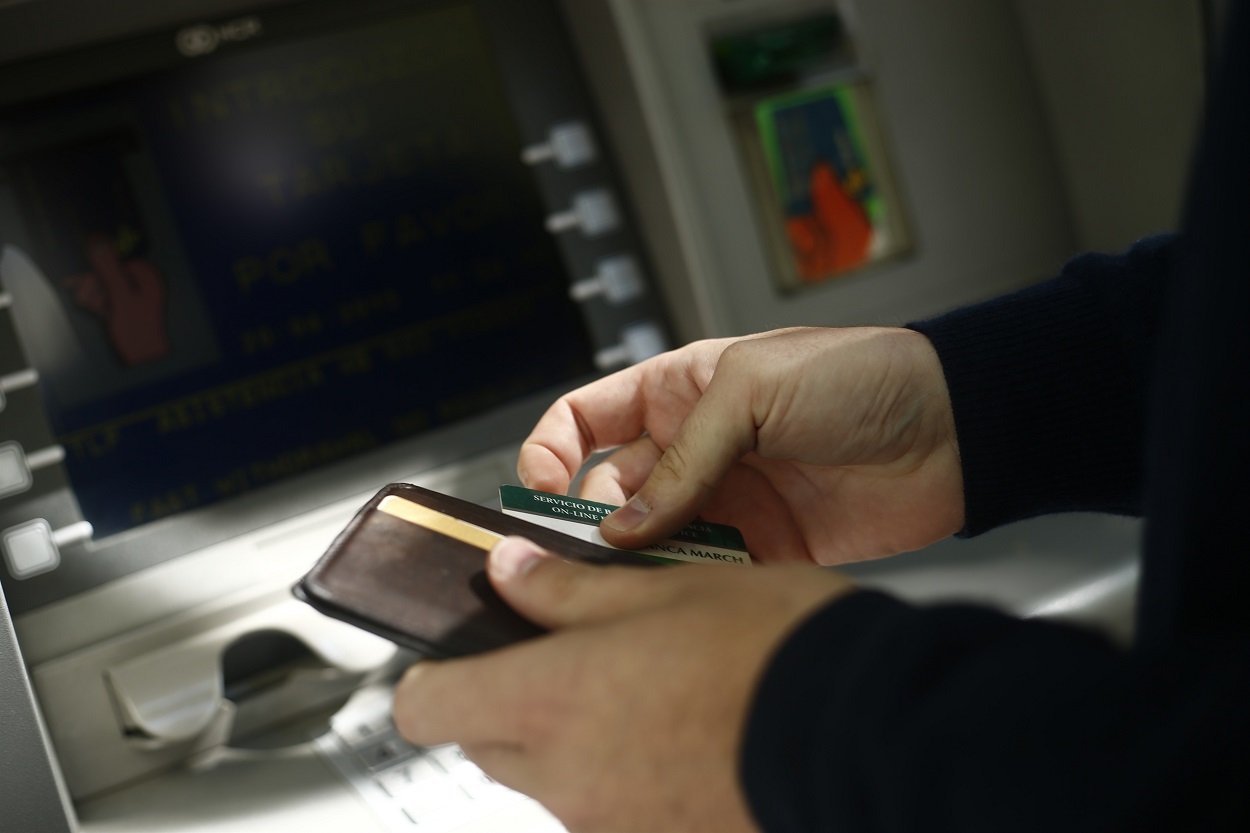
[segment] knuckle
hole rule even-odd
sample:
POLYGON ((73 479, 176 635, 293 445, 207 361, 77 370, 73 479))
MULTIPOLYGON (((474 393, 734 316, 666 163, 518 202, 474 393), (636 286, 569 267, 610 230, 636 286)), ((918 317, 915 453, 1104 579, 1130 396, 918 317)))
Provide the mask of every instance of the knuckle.
POLYGON ((419 711, 397 702, 392 709, 392 720, 399 735, 410 743, 417 743, 422 733, 422 728, 419 718, 419 711))
POLYGON ((718 370, 739 371, 742 365, 749 363, 758 346, 753 340, 740 340, 728 345, 722 353, 718 365, 718 370))
POLYGON ((579 605, 587 584, 586 568, 582 565, 556 558, 552 558, 540 563, 536 570, 543 570, 542 587, 546 597, 545 602, 565 612, 575 611, 579 605))
POLYGON ((518 734, 525 742, 539 746, 546 746, 557 733, 566 714, 563 709, 554 705, 548 701, 527 701, 525 710, 518 716, 518 734))
POLYGON ((683 446, 678 443, 673 443, 663 454, 657 464, 656 468, 660 474, 674 480, 683 480, 690 470, 690 465, 687 453, 683 446))
POLYGON ((420 716, 426 711, 422 704, 435 662, 424 660, 410 666, 401 677, 394 688, 392 704, 392 716, 399 731, 405 738, 419 735, 421 728, 420 716))
POLYGON ((425 668, 418 664, 413 664, 407 668, 396 685, 395 691, 397 698, 409 696, 412 691, 418 686, 418 682, 425 672, 425 668))
POLYGON ((679 443, 674 443, 665 452, 656 465, 656 472, 662 481, 666 481, 671 484, 684 484, 680 487, 682 494, 687 494, 692 485, 704 493, 714 491, 718 484, 710 477, 710 473, 695 465, 689 450, 679 443))

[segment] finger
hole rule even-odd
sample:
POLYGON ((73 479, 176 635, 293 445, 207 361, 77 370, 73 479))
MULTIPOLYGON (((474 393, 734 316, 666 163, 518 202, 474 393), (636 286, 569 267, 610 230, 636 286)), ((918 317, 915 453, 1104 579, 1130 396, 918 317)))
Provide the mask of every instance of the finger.
POLYGON ((582 482, 580 496, 585 499, 618 506, 624 503, 644 483, 662 455, 662 451, 649 435, 644 436, 616 450, 587 472, 582 482))
POLYGON ((600 527, 606 539, 615 546, 632 549, 675 533, 694 518, 712 495, 730 468, 755 445, 756 432, 748 377, 718 369, 717 374, 682 424, 670 446, 666 449, 647 480, 623 507, 605 518, 600 527))
POLYGON ((594 452, 621 446, 650 431, 661 445, 670 441, 676 427, 702 395, 721 352, 733 341, 729 339, 700 341, 654 357, 596 381, 563 396, 541 418, 522 447, 517 470, 523 484, 531 488, 563 492, 594 452))
POLYGON ((749 454, 742 464, 731 468, 714 497, 703 509, 700 516, 707 521, 736 527, 742 533, 752 560, 759 564, 801 563, 811 565, 815 559, 794 516, 795 506, 779 491, 772 477, 798 479, 783 468, 749 454))
POLYGON ((571 480, 595 451, 627 443, 643 433, 643 407, 640 390, 643 365, 634 365, 569 393, 557 400, 542 416, 522 445, 518 460, 518 477, 527 488, 560 493, 566 492, 571 480))
POLYGON ((654 605, 669 597, 676 587, 671 572, 640 568, 595 566, 556 558, 524 538, 509 536, 494 546, 488 561, 488 571, 493 585, 507 603, 522 615, 538 624, 551 629, 605 622, 654 605))
POLYGON ((100 277, 107 295, 111 300, 129 293, 131 290, 128 278, 118 257, 114 244, 105 236, 96 234, 89 238, 87 246, 87 257, 94 273, 100 277))
POLYGON ((522 724, 526 700, 532 690, 535 671, 541 664, 533 662, 528 642, 518 645, 465 658, 444 661, 422 660, 408 669, 395 687, 392 714, 397 730, 410 743, 420 746, 432 746, 449 743, 514 743, 524 736, 522 724))
POLYGON ((534 773, 536 761, 521 745, 510 743, 469 743, 460 745, 467 759, 478 766, 489 778, 511 789, 528 794, 536 784, 534 773))

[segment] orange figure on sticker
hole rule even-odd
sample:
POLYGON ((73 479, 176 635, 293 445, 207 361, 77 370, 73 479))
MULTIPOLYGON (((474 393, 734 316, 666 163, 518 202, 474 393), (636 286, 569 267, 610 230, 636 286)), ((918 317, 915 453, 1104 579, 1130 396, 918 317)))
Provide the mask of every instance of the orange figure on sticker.
POLYGON ((870 170, 862 139, 856 91, 852 86, 838 85, 786 94, 756 104, 755 119, 759 142, 782 216, 783 243, 790 249, 788 284, 813 284, 851 272, 878 257, 884 226, 885 206, 870 170))
POLYGON ((844 181, 839 181, 831 164, 820 162, 813 168, 810 183, 810 193, 813 212, 809 215, 787 217, 786 230, 794 251, 799 278, 809 282, 817 281, 830 275, 848 271, 866 262, 873 238, 873 228, 859 196, 864 186, 864 176, 856 170, 844 181))

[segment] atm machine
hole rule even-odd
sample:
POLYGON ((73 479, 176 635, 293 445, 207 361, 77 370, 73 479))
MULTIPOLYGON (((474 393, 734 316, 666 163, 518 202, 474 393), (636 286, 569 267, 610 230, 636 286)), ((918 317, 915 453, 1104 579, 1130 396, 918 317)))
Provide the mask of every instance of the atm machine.
MULTIPOLYGON (((795 325, 899 324, 1045 278, 1079 248, 1115 247, 1173 224, 1202 85, 1204 4, 1174 0, 1157 4, 886 0, 192 0, 175 4, 24 0, 0 3, 0 591, 0 669, 6 714, 25 715, 4 760, 38 783, 27 791, 0 784, 0 829, 112 831, 560 831, 540 805, 494 784, 454 748, 412 749, 392 731, 388 687, 414 658, 384 640, 323 617, 291 598, 290 587, 380 485, 405 480, 489 505, 513 473, 518 442, 560 392, 689 340, 795 325)), ((982 537, 848 569, 858 580, 917 600, 966 597, 1025 615, 1067 615, 1128 639, 1138 531, 1131 520, 1076 516, 1018 524, 982 537)))

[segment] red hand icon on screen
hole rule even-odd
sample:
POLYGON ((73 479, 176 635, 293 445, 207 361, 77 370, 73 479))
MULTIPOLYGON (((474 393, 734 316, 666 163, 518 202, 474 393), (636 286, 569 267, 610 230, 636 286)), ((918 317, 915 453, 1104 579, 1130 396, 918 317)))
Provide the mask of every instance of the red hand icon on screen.
POLYGON ((853 182, 840 183, 831 165, 821 162, 813 168, 810 185, 813 213, 806 216, 791 217, 787 221, 787 233, 796 256, 799 275, 804 281, 815 281, 850 269, 864 262, 873 238, 873 227, 862 205, 852 194, 856 189, 853 182))
POLYGON ((73 292, 77 304, 97 316, 104 322, 110 343, 124 365, 133 366, 161 358, 169 352, 164 309, 166 290, 164 278, 152 263, 142 258, 122 260, 113 241, 103 235, 92 235, 87 244, 87 256, 91 271, 69 277, 66 282, 73 292))

